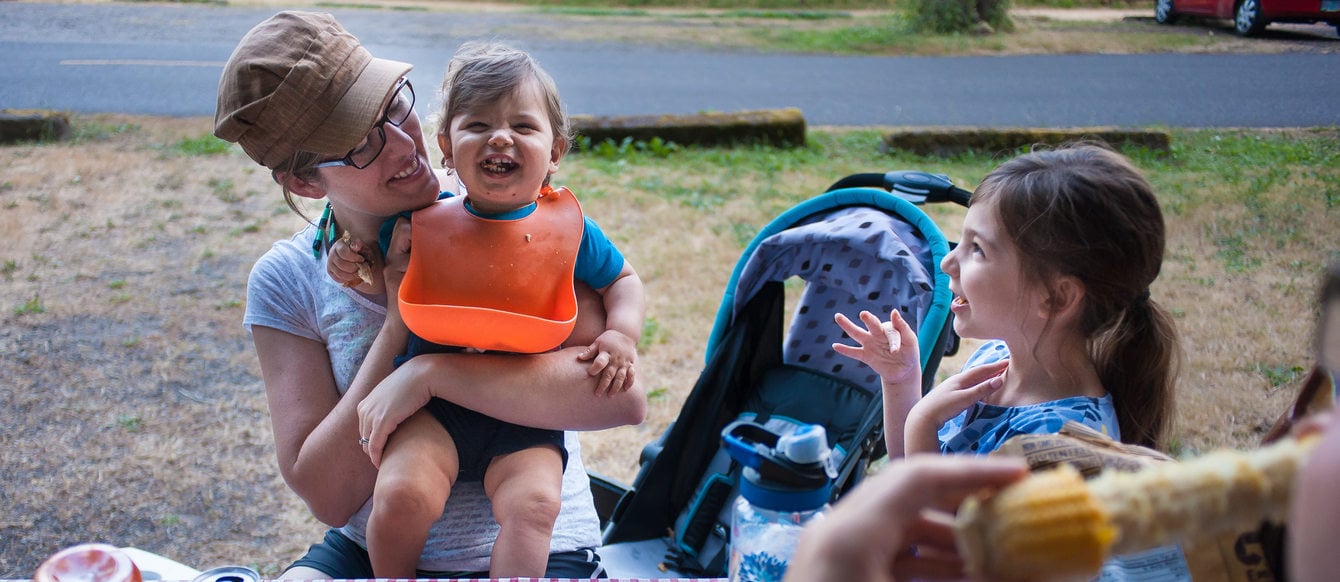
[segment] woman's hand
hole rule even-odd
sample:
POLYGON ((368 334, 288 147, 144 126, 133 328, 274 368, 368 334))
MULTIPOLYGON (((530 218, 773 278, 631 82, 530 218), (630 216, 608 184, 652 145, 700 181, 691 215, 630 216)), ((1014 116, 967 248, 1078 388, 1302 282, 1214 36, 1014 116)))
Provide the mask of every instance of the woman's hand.
POLYGON ((998 489, 1025 476, 1029 468, 1022 459, 941 455, 918 456, 891 462, 881 473, 868 479, 837 502, 830 514, 811 523, 803 533, 796 553, 785 574, 785 580, 812 582, 860 580, 873 581, 917 579, 932 580, 959 579, 965 577, 962 560, 957 553, 952 526, 953 514, 964 499, 971 494, 998 489))
POLYGON ((890 313, 890 322, 882 322, 870 311, 863 311, 858 315, 864 327, 852 321, 840 312, 834 315, 835 321, 859 346, 851 346, 835 342, 832 346, 837 353, 863 362, 872 368, 886 384, 900 384, 913 379, 920 385, 920 360, 918 340, 912 329, 895 309, 890 313))
POLYGON ((381 458, 388 437, 402 422, 429 402, 431 395, 419 382, 412 381, 412 375, 402 373, 403 367, 385 378, 358 404, 359 428, 360 439, 366 440, 363 446, 374 466, 379 467, 381 458))

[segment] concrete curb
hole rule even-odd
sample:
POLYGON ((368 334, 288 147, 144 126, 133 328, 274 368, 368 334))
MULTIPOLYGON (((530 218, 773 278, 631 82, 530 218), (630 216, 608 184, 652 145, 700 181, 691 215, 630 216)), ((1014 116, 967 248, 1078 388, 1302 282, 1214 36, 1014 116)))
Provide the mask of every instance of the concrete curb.
POLYGON ((0 144, 10 144, 28 141, 59 140, 67 138, 72 131, 68 115, 63 113, 41 110, 15 110, 5 109, 0 111, 0 144))
MULTIPOLYGON (((711 112, 688 115, 621 116, 605 117, 578 115, 571 118, 576 132, 596 144, 609 140, 619 143, 628 138, 639 141, 650 141, 655 138, 681 145, 701 145, 767 144, 778 147, 802 147, 806 141, 806 122, 797 108, 726 112, 711 112)), ((1099 140, 1116 147, 1136 147, 1166 154, 1170 148, 1171 136, 1164 131, 1099 127, 1053 129, 1023 128, 911 127, 890 130, 883 138, 882 148, 923 155, 952 156, 967 152, 991 153, 1008 152, 1038 144, 1054 145, 1081 140, 1099 140)), ((72 133, 67 113, 42 110, 0 110, 0 143, 7 144, 25 141, 62 140, 72 133)))
POLYGON ((1171 136, 1168 132, 1153 130, 1127 129, 1112 127, 1091 127, 1052 129, 1032 128, 951 128, 937 127, 899 129, 885 135, 882 143, 885 150, 900 150, 922 155, 951 156, 969 152, 987 153, 1012 152, 1022 147, 1037 145, 1059 145, 1064 143, 1084 140, 1101 141, 1117 148, 1132 147, 1167 154, 1170 149, 1171 136))
MULTIPOLYGON (((578 134, 588 137, 593 145, 608 140, 618 143, 627 138, 639 141, 649 141, 656 137, 675 144, 709 146, 748 143, 765 143, 779 147, 800 147, 805 143, 806 122, 797 108, 702 114, 613 117, 573 116, 573 123, 578 134)), ((1103 141, 1115 147, 1137 147, 1166 154, 1169 150, 1171 138, 1168 132, 1114 127, 1038 128, 911 127, 892 130, 882 139, 885 150, 900 150, 922 155, 952 156, 967 152, 994 153, 1042 144, 1053 145, 1082 140, 1103 141)))
POLYGON ((754 110, 724 113, 710 112, 687 115, 665 115, 601 117, 585 115, 572 115, 573 126, 577 133, 590 139, 591 145, 610 140, 618 143, 628 137, 636 141, 649 141, 655 137, 681 145, 700 145, 704 146, 755 143, 768 144, 779 147, 799 147, 805 144, 806 122, 798 108, 754 110))

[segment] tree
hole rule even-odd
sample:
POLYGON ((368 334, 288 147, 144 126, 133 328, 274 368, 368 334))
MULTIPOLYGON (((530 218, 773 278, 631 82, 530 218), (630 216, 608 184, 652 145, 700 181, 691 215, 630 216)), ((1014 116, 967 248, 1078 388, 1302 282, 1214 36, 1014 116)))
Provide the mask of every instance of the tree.
POLYGON ((911 0, 912 25, 915 30, 943 34, 975 31, 988 33, 1013 31, 1013 23, 1008 16, 1011 0, 911 0))

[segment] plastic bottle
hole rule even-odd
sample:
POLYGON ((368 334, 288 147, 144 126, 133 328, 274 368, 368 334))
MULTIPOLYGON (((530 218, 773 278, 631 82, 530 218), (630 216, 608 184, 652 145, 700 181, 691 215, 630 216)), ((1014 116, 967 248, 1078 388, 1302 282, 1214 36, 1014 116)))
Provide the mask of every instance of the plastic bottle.
POLYGON ((728 569, 731 582, 774 582, 780 580, 795 551, 800 534, 806 524, 823 516, 828 509, 833 473, 829 464, 830 452, 824 427, 816 425, 807 425, 786 436, 779 436, 754 423, 738 422, 727 427, 723 433, 729 455, 744 466, 740 487, 740 495, 733 508, 728 569))

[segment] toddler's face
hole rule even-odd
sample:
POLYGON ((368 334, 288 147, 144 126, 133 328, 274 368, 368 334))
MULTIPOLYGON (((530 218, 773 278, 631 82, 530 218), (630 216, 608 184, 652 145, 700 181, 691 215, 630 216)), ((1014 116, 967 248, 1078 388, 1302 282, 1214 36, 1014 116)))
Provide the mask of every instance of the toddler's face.
POLYGON ((444 153, 445 164, 456 171, 465 186, 470 203, 480 212, 495 213, 517 209, 536 200, 545 179, 557 169, 561 153, 549 120, 548 110, 538 81, 527 80, 509 95, 475 110, 463 112, 450 120, 447 136, 439 134, 439 143, 444 153))

